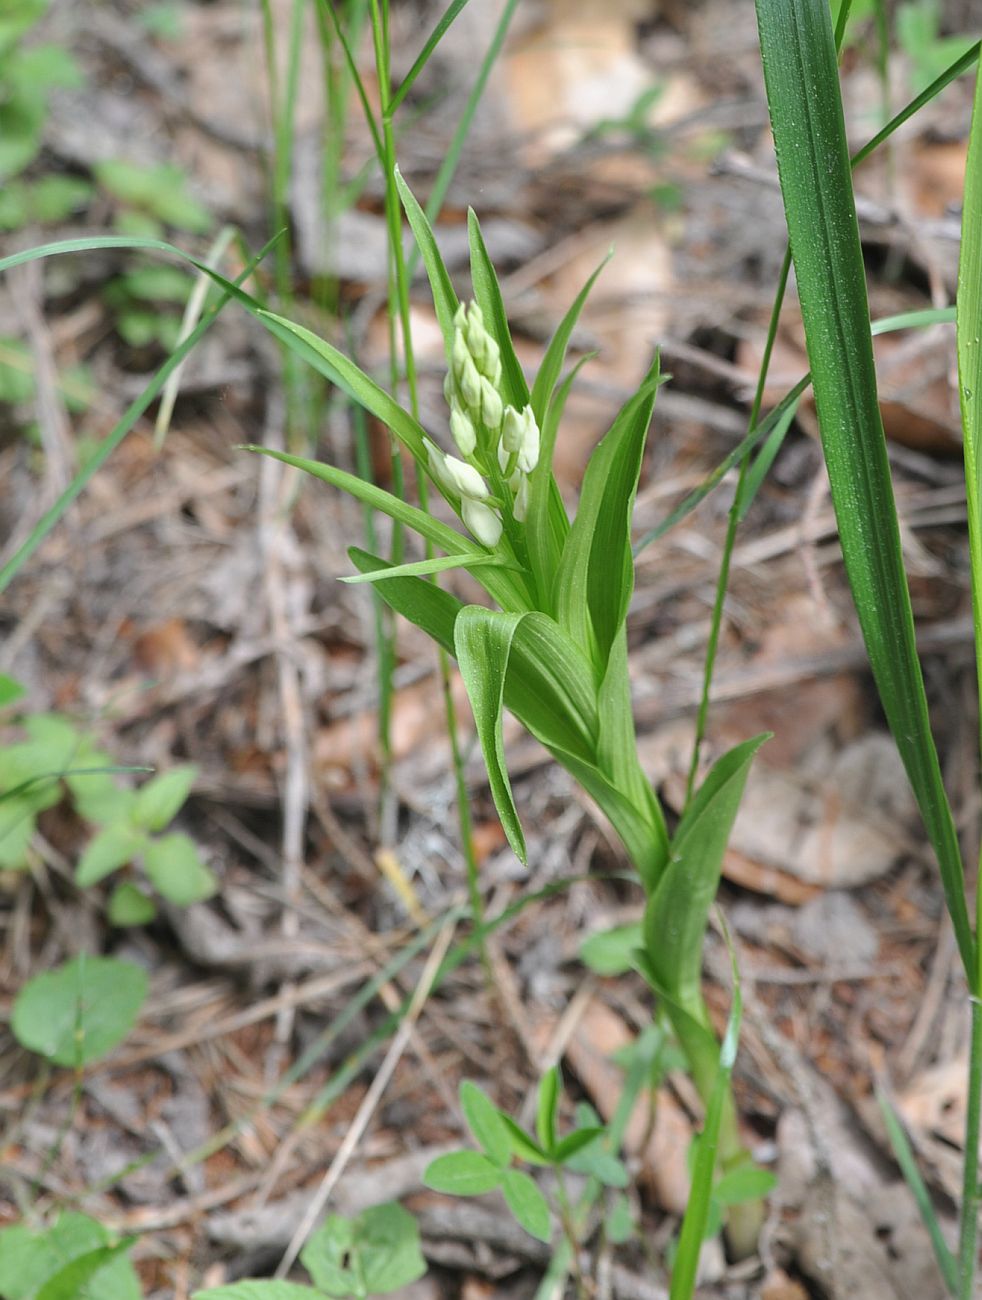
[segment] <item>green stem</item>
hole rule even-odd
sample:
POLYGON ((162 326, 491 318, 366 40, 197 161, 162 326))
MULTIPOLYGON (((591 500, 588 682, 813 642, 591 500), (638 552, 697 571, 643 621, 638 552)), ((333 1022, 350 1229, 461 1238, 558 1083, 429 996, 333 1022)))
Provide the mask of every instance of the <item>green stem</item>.
POLYGON ((973 1300, 978 1248, 978 1224, 980 1204, 979 1173, 979 1145, 982 1134, 982 1003, 977 996, 971 996, 971 1032, 966 1124, 965 1132, 961 1218, 959 1240, 959 1300, 973 1300))

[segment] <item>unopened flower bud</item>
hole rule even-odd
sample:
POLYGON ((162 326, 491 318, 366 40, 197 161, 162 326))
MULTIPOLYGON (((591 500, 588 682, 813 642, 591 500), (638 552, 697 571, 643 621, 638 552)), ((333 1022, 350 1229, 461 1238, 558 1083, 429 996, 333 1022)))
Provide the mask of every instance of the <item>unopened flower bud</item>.
POLYGON ((463 461, 453 456, 446 456, 444 463, 447 474, 453 485, 453 490, 463 498, 479 501, 485 500, 489 494, 488 489, 481 475, 475 468, 463 461))
POLYGON ((469 457, 474 453, 477 441, 476 431, 470 418, 460 407, 456 406, 452 410, 450 416, 450 427, 453 438, 462 456, 469 457))
POLYGON ((524 522, 527 516, 529 497, 529 484, 528 479, 524 474, 513 475, 512 484, 515 495, 513 505, 514 518, 520 523, 524 522), (516 476, 519 480, 516 491, 514 481, 516 476))
POLYGON ((445 399, 448 405, 453 407, 457 400, 457 389, 452 371, 449 370, 444 380, 443 390, 445 399))
POLYGON ((424 438, 424 444, 426 449, 429 468, 432 477, 447 491, 456 492, 456 488, 447 471, 445 454, 429 440, 424 438))
POLYGON ((524 430, 524 423, 522 415, 512 406, 507 406, 504 411, 501 438, 501 446, 508 455, 516 453, 522 448, 524 430))
POLYGON ((466 359, 459 371, 455 370, 455 375, 463 405, 471 411, 480 411, 482 396, 482 380, 469 354, 466 354, 466 359))
POLYGON ((496 387, 500 382, 502 370, 499 345, 489 334, 485 334, 485 346, 484 355, 479 365, 480 372, 496 387))
POLYGON ((495 434, 501 429, 503 416, 503 405, 502 400, 498 392, 486 378, 482 376, 480 380, 481 400, 480 410, 482 420, 488 430, 495 434))
POLYGON ((518 457, 518 465, 526 473, 532 472, 538 463, 540 451, 540 432, 531 407, 527 405, 522 413, 523 426, 522 441, 518 457))
POLYGON ((463 522, 475 539, 488 548, 494 547, 500 539, 502 531, 502 522, 492 509, 483 502, 464 497, 461 506, 461 511, 463 522))

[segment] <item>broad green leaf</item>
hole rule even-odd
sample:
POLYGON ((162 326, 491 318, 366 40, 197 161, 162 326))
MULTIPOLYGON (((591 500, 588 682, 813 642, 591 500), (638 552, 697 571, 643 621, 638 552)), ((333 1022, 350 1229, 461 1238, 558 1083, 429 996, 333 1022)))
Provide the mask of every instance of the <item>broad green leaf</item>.
POLYGON ((509 1116, 503 1114, 502 1118, 508 1131, 512 1153, 520 1159, 528 1163, 541 1166, 548 1166, 550 1162, 548 1155, 535 1141, 516 1121, 509 1116))
POLYGON ((504 1171, 485 1156, 475 1152, 461 1151, 439 1157, 428 1166, 423 1177, 424 1185, 432 1190, 458 1196, 478 1195, 491 1191, 500 1185, 504 1171))
POLYGON ((557 1144, 556 1125, 560 1093, 560 1076, 558 1068, 554 1066, 546 1071, 539 1083, 537 1109, 536 1130, 539 1141, 544 1150, 553 1154, 557 1144))
POLYGON ((218 882, 214 874, 203 862, 196 844, 187 834, 175 832, 149 842, 143 856, 145 871, 152 884, 164 898, 178 906, 186 906, 203 901, 218 892, 218 882))
POLYGON ((110 755, 94 750, 87 750, 80 761, 84 763, 83 769, 66 772, 65 777, 76 812, 87 821, 103 826, 128 821, 135 796, 133 791, 119 785, 112 772, 120 770, 114 765, 110 755), (101 766, 103 771, 91 770, 101 766))
POLYGON ((556 1164, 561 1165, 567 1163, 575 1155, 597 1141, 605 1135, 605 1128, 593 1126, 575 1130, 557 1143, 553 1151, 553 1158, 556 1164))
POLYGON ((504 755, 502 720, 504 689, 513 639, 523 615, 488 610, 479 606, 466 606, 459 612, 454 629, 455 652, 470 703, 488 774, 492 796, 508 840, 517 857, 525 864, 527 858, 524 837, 513 798, 504 755))
POLYGON ((258 315, 278 337, 379 420, 404 444, 418 463, 426 470, 427 458, 423 441, 425 431, 416 419, 338 349, 309 330, 273 313, 261 310, 258 315))
POLYGON ((501 567, 515 567, 506 557, 493 554, 470 554, 466 553, 411 562, 389 567, 388 571, 378 570, 340 577, 340 581, 353 585, 376 582, 383 577, 395 577, 426 576, 456 569, 468 570, 489 565, 495 565, 501 567))
POLYGON ((588 968, 603 976, 612 976, 624 974, 635 966, 634 953, 642 944, 642 927, 640 922, 634 922, 591 934, 581 943, 579 951, 580 958, 588 968))
POLYGON ((427 1266, 421 1250, 418 1224, 410 1212, 397 1203, 387 1203, 366 1209, 355 1219, 352 1249, 355 1265, 364 1280, 365 1289, 369 1295, 384 1294, 410 1285, 426 1274, 427 1266))
POLYGON ((564 1157, 563 1163, 572 1171, 597 1179, 605 1186, 622 1189, 628 1186, 630 1179, 626 1166, 608 1147, 606 1141, 597 1139, 586 1144, 584 1148, 564 1157))
POLYGON ((623 624, 633 588, 633 562, 630 544, 631 520, 645 442, 660 379, 658 358, 636 395, 622 409, 590 458, 584 477, 576 516, 565 544, 556 581, 556 604, 560 623, 594 664, 598 684, 603 680, 612 645, 623 624))
POLYGON ((703 944, 709 911, 717 893, 725 851, 753 757, 767 738, 766 734, 737 746, 719 759, 692 800, 672 840, 668 865, 646 908, 644 924, 645 951, 660 984, 672 993, 687 1010, 701 1005, 700 991, 703 944))
POLYGON ((863 259, 854 201, 831 22, 827 5, 793 0, 756 0, 767 94, 821 434, 845 565, 879 694, 938 859, 945 898, 971 989, 979 993, 975 942, 968 916, 962 858, 930 726, 877 392, 863 259))
POLYGON ((138 926, 148 924, 156 917, 157 909, 153 901, 135 885, 125 880, 115 887, 108 901, 107 908, 107 916, 112 925, 120 927, 138 926))
POLYGON ((561 321, 549 344, 533 385, 530 398, 533 411, 541 430, 549 408, 553 400, 572 334, 584 305, 598 277, 612 256, 612 249, 592 273, 581 291, 561 321))
POLYGON ((125 1241, 113 1246, 101 1246, 72 1260, 47 1280, 37 1293, 36 1300, 84 1300, 93 1294, 91 1288, 97 1281, 100 1285, 99 1300, 110 1300, 109 1289, 102 1290, 102 1279, 109 1266, 128 1250, 131 1242, 125 1241))
POLYGON ((465 1120, 472 1134, 490 1160, 500 1167, 507 1167, 511 1156, 511 1140, 501 1114, 483 1091, 470 1081, 464 1081, 460 1088, 460 1100, 465 1120))
POLYGON ((5 708, 26 694, 25 689, 22 685, 10 676, 0 673, 0 708, 5 708))
POLYGON ((325 1293, 317 1288, 286 1281, 265 1279, 255 1280, 250 1279, 192 1293, 192 1300, 318 1300, 325 1293))
POLYGON ((36 975, 24 985, 14 1002, 10 1027, 20 1044, 58 1065, 69 1067, 82 1066, 105 1055, 123 1039, 135 1023, 148 990, 147 974, 140 967, 128 962, 110 958, 80 956, 56 969, 36 975))
POLYGON ((144 784, 136 794, 131 814, 133 823, 144 830, 161 831, 167 827, 187 800, 199 769, 195 764, 185 764, 159 774, 144 784))
POLYGON ((398 168, 395 172, 396 185, 417 245, 421 253, 429 281, 438 322, 441 328, 448 357, 451 349, 454 332, 454 316, 459 305, 459 301, 438 246, 430 223, 398 168))
POLYGON ((328 1215, 321 1226, 310 1236, 300 1254, 301 1263, 306 1268, 318 1290, 332 1297, 344 1297, 363 1293, 357 1274, 350 1265, 353 1261, 350 1257, 354 1236, 353 1220, 337 1215, 328 1215))
POLYGON ((481 309, 485 324, 500 348, 502 368, 501 391, 505 402, 520 411, 529 403, 530 393, 514 348, 503 301, 495 270, 486 249, 477 216, 472 209, 468 211, 468 227, 471 257, 471 273, 475 299, 481 309))
POLYGON ((604 1222, 604 1233, 608 1241, 615 1246, 625 1244, 635 1235, 636 1229, 631 1203, 627 1196, 621 1194, 614 1199, 606 1215, 604 1222))
POLYGON ((777 1184, 777 1177, 772 1171, 748 1164, 731 1170, 723 1174, 714 1187, 714 1197, 723 1206, 733 1205, 765 1197, 773 1191, 777 1184))
MULTIPOLYGON (((51 1227, 34 1232, 22 1223, 0 1230, 0 1295, 6 1300, 36 1300, 42 1288, 73 1261, 90 1255, 108 1245, 108 1234, 101 1224, 85 1215, 63 1211, 51 1227)), ((106 1300, 117 1300, 118 1291, 114 1291, 106 1300)), ((71 1300, 82 1300, 82 1293, 77 1291, 71 1300)))
POLYGON ((92 886, 116 870, 130 863, 148 847, 148 838, 145 832, 126 822, 109 825, 98 832, 89 843, 77 865, 75 873, 76 884, 83 888, 92 886))
POLYGON ((530 1235, 547 1244, 551 1239, 551 1221, 548 1203, 535 1182, 529 1175, 519 1170, 510 1169, 503 1172, 502 1191, 509 1208, 517 1221, 530 1235))
POLYGON ((375 589, 391 608, 422 629, 449 653, 454 653, 453 627, 462 602, 436 585, 416 577, 386 577, 386 571, 397 567, 356 547, 349 547, 348 556, 361 572, 373 575, 375 589))

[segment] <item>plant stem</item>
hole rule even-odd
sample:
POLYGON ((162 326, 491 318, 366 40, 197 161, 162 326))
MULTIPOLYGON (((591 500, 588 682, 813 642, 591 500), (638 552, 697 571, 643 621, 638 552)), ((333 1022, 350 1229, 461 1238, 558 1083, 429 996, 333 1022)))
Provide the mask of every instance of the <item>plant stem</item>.
POLYGON ((971 1011, 971 1033, 966 1122, 963 1161, 963 1182, 959 1247, 959 1300, 972 1300, 977 1259, 978 1222, 980 1205, 979 1172, 979 1145, 982 1134, 982 1002, 976 994, 970 997, 971 1011))
POLYGON ((566 1188, 561 1167, 555 1165, 555 1172, 557 1184, 557 1200, 563 1232, 569 1247, 571 1268, 579 1300, 588 1300, 589 1292, 582 1270, 579 1235, 571 1204, 566 1188))

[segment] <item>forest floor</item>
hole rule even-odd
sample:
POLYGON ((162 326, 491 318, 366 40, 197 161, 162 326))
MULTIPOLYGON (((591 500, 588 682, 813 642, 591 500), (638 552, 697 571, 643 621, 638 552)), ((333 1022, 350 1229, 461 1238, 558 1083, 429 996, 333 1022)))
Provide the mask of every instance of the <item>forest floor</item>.
MULTIPOLYGON (((156 445, 152 409, 105 464, 2 598, 0 669, 24 684, 28 706, 82 719, 117 762, 159 768, 194 762, 198 780, 178 819, 221 882, 215 898, 121 931, 106 920, 107 885, 78 890, 71 874, 90 832, 62 806, 43 814, 32 871, 0 874, 0 1223, 68 1204, 137 1239, 133 1254, 147 1296, 179 1300, 201 1286, 271 1272, 340 1147, 393 1040, 386 1019, 419 984, 430 942, 467 896, 437 659, 422 634, 400 627, 386 797, 382 797, 372 598, 338 582, 364 529, 360 506, 236 448, 247 442, 283 446, 289 414, 315 456, 353 466, 353 409, 304 383, 285 390, 281 353, 250 317, 226 309, 188 361, 168 434, 156 445), (81 1072, 43 1070, 7 1030, 14 995, 29 977, 81 951, 130 958, 150 973, 150 997, 126 1042, 81 1072), (401 969, 385 969, 420 933, 431 936, 401 969)), ((936 874, 900 763, 879 712, 840 561, 813 410, 806 401, 739 535, 710 718, 707 757, 764 729, 775 733, 755 765, 724 868, 721 903, 737 949, 746 1007, 735 1089, 750 1148, 778 1177, 757 1259, 729 1264, 718 1241, 706 1247, 701 1295, 785 1300, 856 1293, 868 1300, 941 1296, 927 1237, 891 1155, 874 1089, 893 1097, 943 1217, 957 1204, 967 1043, 964 988, 936 874)), ((533 370, 550 331, 609 247, 615 250, 573 337, 576 354, 595 352, 571 398, 555 461, 563 492, 574 498, 587 454, 660 347, 671 382, 660 390, 635 518, 638 537, 658 525, 743 436, 785 240, 751 5, 733 0, 529 0, 519 6, 437 226, 453 274, 466 272, 465 211, 476 208, 496 262, 522 362, 533 370)), ((623 1077, 610 1057, 650 1022, 650 999, 640 978, 587 972, 578 956, 586 936, 641 916, 616 840, 580 791, 516 725, 506 724, 506 752, 530 853, 521 869, 499 829, 462 691, 458 699, 487 915, 571 878, 494 931, 488 972, 472 957, 429 994, 329 1203, 339 1213, 399 1198, 418 1216, 431 1269, 411 1296, 532 1296, 549 1251, 514 1225, 500 1198, 455 1203, 421 1188, 427 1161, 463 1139, 456 1086, 473 1078, 519 1116, 545 1066, 561 1060, 568 1094, 611 1116, 623 1077)), ((43 34, 71 51, 85 78, 53 96, 38 170, 90 177, 109 159, 178 164, 209 228, 169 237, 202 255, 226 222, 255 250, 269 237, 269 124, 260 6, 231 0, 175 5, 151 28, 133 0, 53 4, 43 34)), ((105 250, 21 268, 0 287, 0 337, 28 350, 35 390, 0 406, 0 541, 6 559, 166 355, 121 318, 120 276, 159 261, 105 250), (59 377, 82 365, 88 399, 68 407, 59 377)), ((951 326, 878 340, 883 405, 936 734, 957 816, 971 842, 979 819, 967 542, 951 326)), ((641 554, 630 622, 630 657, 643 761, 670 814, 681 808, 732 478, 641 554)), ((970 86, 959 82, 857 173, 873 317, 953 301, 970 86)), ((387 354, 385 222, 374 174, 333 226, 322 205, 323 101, 317 41, 304 38, 290 195, 292 313, 383 375, 387 354)), ((683 1209, 699 1105, 683 1075, 671 1070, 628 1130, 632 1209, 643 1229, 600 1270, 609 1295, 635 1300, 666 1296, 664 1258, 683 1209)), ((400 168, 418 195, 427 195, 501 6, 472 0, 420 79, 399 143, 400 168)), ((424 281, 412 293, 424 424, 440 426, 443 349, 424 281)), ((848 51, 843 76, 850 135, 858 146, 878 127, 881 90, 869 48, 848 51)), ((105 187, 70 221, 9 232, 3 250, 111 229, 122 201, 105 187)), ((808 368, 794 302, 786 306, 767 399, 776 400, 808 368)), ((405 72, 441 7, 414 1, 393 8, 395 73, 405 72)), ((707 950, 708 999, 722 1026, 731 994, 726 946, 715 927, 707 950)), ((354 104, 341 157, 344 178, 356 177, 371 145, 354 104)), ((894 108, 909 98, 915 58, 892 61, 894 108)), ((388 441, 370 427, 375 468, 384 479, 388 441)), ((291 5, 271 6, 285 48, 291 5)), ((179 320, 180 307, 156 301, 149 315, 179 320)), ((358 55, 371 85, 369 41, 358 55)))

